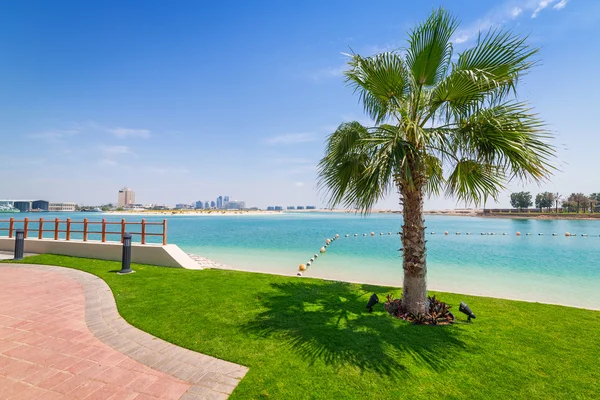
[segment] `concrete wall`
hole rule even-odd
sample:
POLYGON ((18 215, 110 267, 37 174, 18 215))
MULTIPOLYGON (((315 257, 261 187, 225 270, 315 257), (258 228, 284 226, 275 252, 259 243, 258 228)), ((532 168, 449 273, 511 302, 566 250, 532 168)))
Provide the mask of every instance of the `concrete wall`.
MULTIPOLYGON (((25 240, 25 253, 51 254, 55 254, 116 261, 120 261, 122 256, 122 244, 111 242, 88 241, 86 242, 74 240, 69 241, 61 240, 56 241, 52 239, 37 239, 29 238, 25 240)), ((177 246, 172 244, 166 245, 150 245, 132 244, 132 262, 144 264, 191 269, 202 269, 199 265, 177 246)), ((0 237, 0 251, 14 251, 14 238, 0 237)))

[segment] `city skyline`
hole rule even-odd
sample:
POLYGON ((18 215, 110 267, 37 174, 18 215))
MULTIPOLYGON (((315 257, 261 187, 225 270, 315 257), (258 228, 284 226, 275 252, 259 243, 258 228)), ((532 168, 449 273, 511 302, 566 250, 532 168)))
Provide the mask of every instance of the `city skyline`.
MULTIPOLYGON (((250 205, 264 208, 273 204, 313 204, 326 206, 316 187, 316 166, 324 151, 324 138, 344 121, 355 120, 370 124, 351 89, 344 84, 345 55, 350 49, 365 56, 402 47, 405 31, 429 14, 433 4, 414 4, 407 8, 403 3, 383 0, 389 14, 364 8, 362 2, 350 1, 341 6, 331 3, 308 2, 298 5, 276 3, 240 4, 239 14, 231 15, 223 4, 204 5, 189 3, 178 8, 161 2, 145 2, 144 12, 109 1, 90 18, 88 4, 80 3, 64 9, 39 1, 34 8, 15 2, 4 8, 8 19, 23 22, 0 26, 3 36, 15 38, 5 55, 11 62, 0 66, 7 85, 0 98, 5 115, 0 121, 0 179, 13 198, 53 198, 87 204, 114 202, 114 188, 124 181, 133 186, 150 203, 175 204, 203 193, 227 193, 231 188, 250 205), (108 47, 104 42, 108 34, 122 38, 108 47), (370 18, 379 21, 375 26, 362 23, 370 18), (163 21, 163 29, 156 30, 155 19, 163 21), (264 27, 259 31, 252 29, 257 23, 264 27)), ((585 50, 590 38, 595 36, 600 18, 600 3, 588 1, 549 1, 509 0, 489 2, 454 0, 443 4, 463 22, 453 42, 458 53, 475 41, 477 31, 502 26, 530 36, 531 43, 541 48, 538 65, 525 77, 519 96, 530 101, 555 134, 559 167, 551 181, 541 186, 514 183, 501 194, 499 203, 488 200, 487 207, 506 207, 511 191, 598 192, 594 182, 585 178, 595 157, 596 127, 586 115, 593 115, 598 80, 586 80, 586 91, 579 91, 578 76, 594 76, 597 53, 585 50), (575 58, 578 62, 578 74, 564 73, 575 58)), ((425 209, 460 208, 464 205, 442 196, 426 201, 425 209)), ((400 209, 394 195, 375 205, 380 209, 400 209)))

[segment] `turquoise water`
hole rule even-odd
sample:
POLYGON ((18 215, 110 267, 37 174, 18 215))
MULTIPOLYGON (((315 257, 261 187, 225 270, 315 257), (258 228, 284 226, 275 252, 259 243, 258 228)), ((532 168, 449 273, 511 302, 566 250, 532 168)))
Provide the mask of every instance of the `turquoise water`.
MULTIPOLYGON (((545 302, 600 309, 600 221, 560 221, 474 218, 466 217, 426 216, 427 232, 436 231, 435 235, 428 234, 428 280, 431 289, 545 302), (564 237, 566 231, 576 233, 578 237, 564 237), (480 232, 495 232, 495 236, 481 236, 480 232), (523 234, 520 238, 515 235, 518 230, 523 234)), ((366 218, 346 213, 285 213, 280 215, 196 216, 168 216, 168 242, 179 245, 184 251, 201 255, 241 269, 294 275, 300 263, 306 263, 319 249, 327 238, 337 234, 341 235, 303 276, 401 286, 402 272, 399 236, 393 233, 400 231, 401 219, 400 214, 374 214, 366 218)), ((80 219, 85 216, 92 220, 98 220, 104 217, 112 221, 120 221, 121 216, 76 213, 72 214, 43 214, 46 220, 56 217, 80 219)), ((146 221, 162 221, 164 216, 146 217, 146 221)), ((141 217, 126 216, 128 221, 140 220, 141 217)), ((29 218, 40 218, 30 213, 29 218)))

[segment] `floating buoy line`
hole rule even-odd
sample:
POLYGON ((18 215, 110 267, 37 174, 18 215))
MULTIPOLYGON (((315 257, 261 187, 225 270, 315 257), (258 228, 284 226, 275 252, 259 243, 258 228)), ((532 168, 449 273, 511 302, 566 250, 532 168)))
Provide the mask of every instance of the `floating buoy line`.
MULTIPOLYGON (((331 238, 326 238, 325 243, 319 250, 319 252, 314 254, 306 263, 299 264, 298 269, 297 276, 303 276, 303 274, 312 264, 316 262, 319 255, 327 252, 328 246, 332 245, 334 241, 340 238, 340 234, 336 234, 331 238)), ((565 232, 564 237, 600 237, 600 235, 590 235, 586 233, 580 234, 565 232)), ((494 236, 498 235, 507 236, 510 234, 506 232, 499 233, 491 232, 481 232, 479 236, 494 236)), ((359 237, 358 232, 353 234, 345 234, 344 238, 359 237)), ((370 235, 372 237, 376 236, 375 232, 373 231, 369 233, 363 233, 361 237, 366 237, 370 235)), ((380 232, 378 236, 389 236, 393 235, 392 232, 380 232)), ((518 237, 522 236, 521 232, 519 230, 514 234, 518 237)), ((456 237, 461 235, 461 231, 456 231, 455 233, 456 237)), ((544 232, 538 232, 536 236, 544 236, 544 232)), ((525 236, 532 236, 532 232, 526 232, 525 236)), ((449 232, 444 230, 444 236, 449 236, 449 232)), ((470 232, 465 232, 464 235, 469 236, 473 234, 470 232)), ((555 232, 550 235, 556 237, 560 235, 555 232)), ((435 235, 436 231, 426 233, 430 235, 435 235)), ((401 231, 393 234, 396 235, 402 235, 401 231)), ((402 252, 402 248, 397 250, 402 252)))

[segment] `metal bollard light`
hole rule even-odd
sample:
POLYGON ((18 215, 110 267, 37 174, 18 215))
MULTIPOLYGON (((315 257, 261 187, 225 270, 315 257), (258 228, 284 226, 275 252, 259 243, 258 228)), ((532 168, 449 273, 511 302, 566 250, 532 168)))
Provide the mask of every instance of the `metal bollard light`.
POLYGON ((131 260, 131 253, 132 235, 126 232, 123 236, 122 264, 122 269, 116 274, 127 274, 135 272, 130 268, 131 260))
POLYGON ((24 230, 22 229, 18 229, 14 232, 16 233, 15 241, 14 260, 22 260, 24 257, 24 230))

